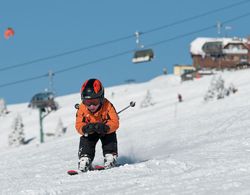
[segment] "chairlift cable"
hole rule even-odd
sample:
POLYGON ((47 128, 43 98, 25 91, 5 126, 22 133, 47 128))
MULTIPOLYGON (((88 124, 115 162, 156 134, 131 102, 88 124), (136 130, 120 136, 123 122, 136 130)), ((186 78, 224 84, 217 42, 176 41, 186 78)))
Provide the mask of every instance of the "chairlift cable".
MULTIPOLYGON (((131 35, 130 35, 111 40, 87 46, 87 47, 80 48, 69 51, 64 52, 57 54, 39 58, 22 63, 20 63, 13 65, 7 66, 0 68, 0 72, 20 67, 22 67, 44 61, 64 56, 83 51, 110 44, 114 43, 133 38, 135 34, 131 35)), ((183 19, 177 21, 169 24, 164 25, 151 29, 147 30, 143 32, 140 32, 140 35, 144 35, 167 28, 190 21, 209 15, 215 13, 241 5, 250 2, 250 0, 243 0, 243 1, 231 4, 224 7, 219 8, 200 14, 183 19)))
POLYGON ((28 61, 23 63, 17 64, 11 66, 7 66, 2 68, 0 68, 0 72, 3 71, 10 70, 8 69, 13 69, 19 67, 25 66, 31 64, 56 58, 68 55, 79 52, 86 50, 87 50, 98 47, 110 44, 124 40, 129 39, 135 36, 133 35, 129 35, 131 36, 127 36, 115 39, 108 41, 104 41, 106 42, 99 43, 85 47, 76 49, 74 50, 68 51, 54 55, 49 56, 35 59, 35 60, 28 61))
POLYGON ((234 7, 239 6, 242 4, 249 3, 250 1, 250 0, 243 0, 243 1, 236 3, 231 4, 227 6, 223 7, 208 11, 204 13, 203 13, 193 16, 179 20, 175 22, 170 23, 162 26, 147 30, 148 31, 141 32, 141 34, 146 34, 161 30, 167 28, 181 24, 187 22, 197 19, 202 17, 207 16, 214 13, 220 12, 224 10, 229 9, 234 7))
POLYGON ((20 80, 7 83, 3 84, 0 84, 0 88, 13 85, 22 83, 31 81, 40 79, 48 76, 48 74, 45 74, 41 75, 25 79, 20 80))
MULTIPOLYGON (((109 56, 97 59, 92 61, 77 65, 67 68, 59 70, 54 72, 54 75, 58 74, 82 67, 99 62, 111 59, 117 57, 134 52, 134 50, 128 50, 123 52, 122 52, 109 56)), ((149 45, 150 47, 155 46, 175 40, 188 36, 194 34, 212 29, 218 27, 215 25, 210 25, 210 26, 187 33, 179 35, 176 36, 169 39, 164 40, 153 43, 149 45)), ((48 76, 48 73, 35 77, 33 77, 17 81, 7 83, 3 84, 0 84, 0 88, 12 85, 39 79, 48 76)), ((250 15, 250 12, 249 12, 233 18, 232 18, 221 23, 224 24, 241 19, 241 18, 246 17, 250 15)))

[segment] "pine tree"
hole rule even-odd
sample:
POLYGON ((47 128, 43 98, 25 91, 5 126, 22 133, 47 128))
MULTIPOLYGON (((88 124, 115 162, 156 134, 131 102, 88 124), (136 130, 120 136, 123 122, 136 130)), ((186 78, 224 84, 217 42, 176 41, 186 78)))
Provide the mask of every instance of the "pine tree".
POLYGON ((65 133, 66 129, 63 125, 63 123, 61 119, 62 118, 59 118, 55 132, 55 136, 58 137, 60 137, 65 133))
POLYGON ((210 84, 209 88, 204 97, 205 102, 206 101, 211 100, 217 98, 215 99, 220 99, 224 98, 224 97, 229 95, 230 91, 225 87, 225 83, 224 79, 220 76, 216 77, 217 76, 213 76, 213 77, 210 84))
POLYGON ((2 97, 0 100, 0 116, 2 116, 8 113, 5 101, 2 97))
POLYGON ((9 145, 12 146, 19 146, 25 144, 24 126, 23 124, 21 115, 18 114, 14 119, 12 125, 12 130, 10 134, 9 135, 9 145))
POLYGON ((143 108, 148 107, 154 105, 154 103, 153 103, 151 94, 150 90, 148 90, 146 95, 142 102, 141 103, 140 107, 143 108))

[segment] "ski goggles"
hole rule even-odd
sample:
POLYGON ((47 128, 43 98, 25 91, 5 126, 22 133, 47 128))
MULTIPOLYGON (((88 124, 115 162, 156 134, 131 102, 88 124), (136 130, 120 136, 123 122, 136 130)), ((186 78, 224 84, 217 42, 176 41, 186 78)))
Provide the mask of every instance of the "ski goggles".
POLYGON ((96 98, 94 99, 85 99, 82 101, 84 105, 89 106, 93 105, 96 106, 100 104, 100 98, 96 98))

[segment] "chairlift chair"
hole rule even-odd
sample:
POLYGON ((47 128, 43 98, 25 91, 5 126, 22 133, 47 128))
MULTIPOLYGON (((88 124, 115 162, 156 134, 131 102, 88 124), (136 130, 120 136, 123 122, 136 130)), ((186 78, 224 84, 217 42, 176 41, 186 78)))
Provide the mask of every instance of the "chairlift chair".
POLYGON ((138 63, 151 61, 154 57, 154 54, 152 49, 143 49, 144 47, 145 46, 140 43, 140 35, 143 33, 136 31, 135 33, 137 48, 139 48, 139 49, 135 51, 132 61, 134 63, 138 63))
POLYGON ((138 63, 151 61, 154 57, 154 53, 152 49, 141 49, 136 51, 135 51, 132 61, 134 63, 138 63))
POLYGON ((58 109, 58 105, 54 100, 54 94, 51 92, 44 92, 36 94, 32 97, 32 98, 28 106, 29 107, 33 108, 37 108, 41 109, 50 108, 52 110, 56 110, 58 109))

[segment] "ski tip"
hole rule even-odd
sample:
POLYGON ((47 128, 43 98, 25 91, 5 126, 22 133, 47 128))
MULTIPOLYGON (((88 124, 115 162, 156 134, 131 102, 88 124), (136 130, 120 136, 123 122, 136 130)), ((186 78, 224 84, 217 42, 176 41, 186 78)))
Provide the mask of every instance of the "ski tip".
POLYGON ((74 170, 69 170, 66 172, 70 175, 74 175, 78 174, 78 171, 74 170))
POLYGON ((104 166, 100 165, 95 165, 94 168, 94 170, 104 170, 106 168, 104 166))

